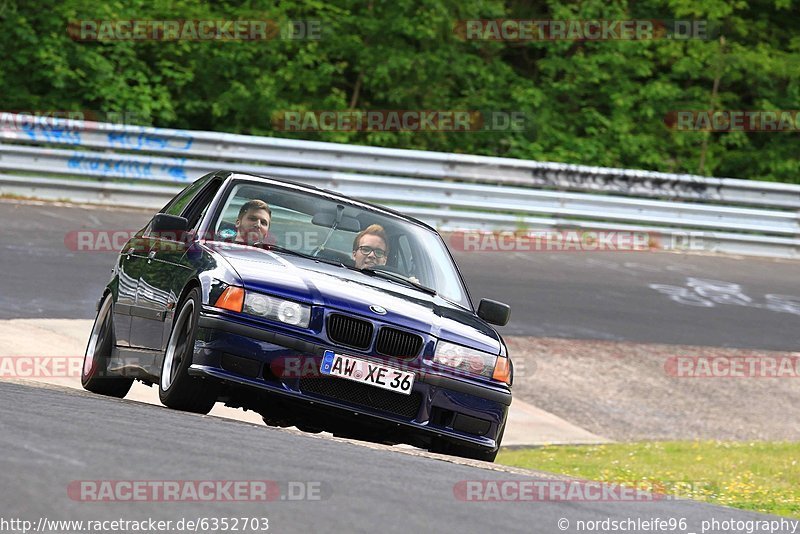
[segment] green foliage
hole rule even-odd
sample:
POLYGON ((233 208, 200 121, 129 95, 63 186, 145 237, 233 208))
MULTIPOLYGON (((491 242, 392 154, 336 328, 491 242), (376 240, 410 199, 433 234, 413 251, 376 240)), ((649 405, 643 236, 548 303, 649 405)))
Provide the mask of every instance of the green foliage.
POLYGON ((584 0, 576 3, 563 0, 404 0, 268 1, 260 0, 110 0, 0 0, 0 47, 5 53, 0 65, 3 110, 87 110, 135 113, 143 124, 396 147, 446 151, 800 183, 797 133, 718 133, 674 131, 666 126, 665 117, 676 110, 797 110, 800 93, 800 38, 795 33, 798 5, 790 0, 717 0, 700 3, 688 0, 584 0), (453 30, 460 19, 706 19, 718 32, 709 40, 553 41, 505 42, 465 40, 453 30), (67 32, 69 22, 84 19, 224 19, 319 20, 323 38, 318 40, 218 41, 129 41, 75 42, 67 32), (272 119, 285 110, 364 110, 461 110, 521 112, 526 116, 525 128, 514 131, 443 132, 278 132, 272 119))

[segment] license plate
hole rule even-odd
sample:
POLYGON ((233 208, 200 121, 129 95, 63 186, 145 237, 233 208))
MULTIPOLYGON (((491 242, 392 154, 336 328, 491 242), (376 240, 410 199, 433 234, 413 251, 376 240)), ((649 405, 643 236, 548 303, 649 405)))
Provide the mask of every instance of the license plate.
POLYGON ((320 370, 322 374, 339 377, 408 395, 411 393, 415 375, 411 372, 404 371, 383 365, 374 362, 335 353, 330 351, 325 351, 320 370))

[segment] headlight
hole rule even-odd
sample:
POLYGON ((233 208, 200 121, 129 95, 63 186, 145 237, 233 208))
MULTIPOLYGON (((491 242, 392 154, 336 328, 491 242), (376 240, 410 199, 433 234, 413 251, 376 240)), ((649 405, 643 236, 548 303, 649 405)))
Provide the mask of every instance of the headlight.
POLYGON ((287 324, 304 328, 308 327, 310 320, 310 307, 306 305, 261 294, 248 291, 245 294, 243 312, 249 314, 279 321, 287 324))
POLYGON ((470 373, 492 378, 494 372, 497 356, 478 350, 440 340, 438 341, 433 360, 437 363, 470 373))

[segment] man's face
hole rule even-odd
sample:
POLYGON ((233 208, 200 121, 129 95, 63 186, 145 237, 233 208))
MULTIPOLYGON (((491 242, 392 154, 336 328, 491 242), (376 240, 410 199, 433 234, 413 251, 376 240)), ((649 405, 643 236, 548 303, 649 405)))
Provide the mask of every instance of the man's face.
POLYGON ((353 257, 355 261, 355 265, 357 269, 363 269, 373 267, 377 265, 385 265, 387 260, 386 254, 387 248, 383 239, 377 235, 369 234, 365 234, 359 241, 359 246, 353 253, 353 257), (360 247, 368 247, 372 250, 363 249, 360 247), (378 258, 376 254, 380 254, 384 257, 378 258), (368 253, 364 253, 366 250, 368 253))
POLYGON ((271 221, 269 213, 263 209, 252 209, 245 212, 242 217, 236 220, 235 225, 237 233, 236 242, 251 244, 258 242, 262 242, 266 239, 271 221))

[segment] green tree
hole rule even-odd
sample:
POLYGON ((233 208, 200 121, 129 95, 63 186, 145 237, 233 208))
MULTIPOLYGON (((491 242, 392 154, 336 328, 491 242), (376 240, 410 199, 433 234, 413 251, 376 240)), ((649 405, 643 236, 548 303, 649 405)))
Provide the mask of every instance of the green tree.
POLYGON ((800 183, 797 133, 715 133, 674 131, 664 121, 675 110, 797 110, 800 93, 800 38, 795 33, 797 5, 789 0, 714 0, 700 4, 687 0, 602 1, 528 0, 395 0, 284 1, 277 3, 260 0, 113 0, 107 3, 85 0, 0 1, 0 46, 6 52, 0 66, 3 110, 94 110, 104 112, 133 112, 143 124, 396 147, 446 151, 800 183), (552 41, 506 42, 464 39, 456 29, 460 19, 695 19, 708 21, 715 33, 708 40, 552 41), (77 42, 69 37, 69 23, 84 19, 252 19, 320 21, 322 39, 196 42, 132 41, 77 42), (518 130, 466 132, 288 132, 277 129, 272 119, 286 110, 393 110, 507 111, 526 114, 525 128, 518 130))

